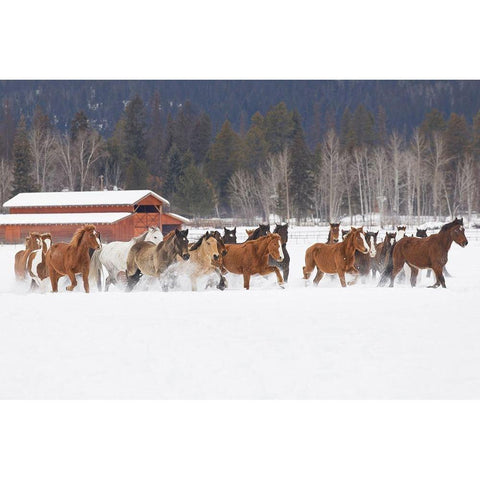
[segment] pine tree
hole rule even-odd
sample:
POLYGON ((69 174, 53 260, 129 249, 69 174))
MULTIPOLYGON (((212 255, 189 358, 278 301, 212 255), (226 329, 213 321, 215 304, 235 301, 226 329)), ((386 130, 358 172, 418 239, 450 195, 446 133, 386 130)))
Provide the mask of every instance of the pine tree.
POLYGON ((7 99, 3 105, 2 114, 3 112, 2 120, 0 124, 0 157, 4 159, 8 162, 11 162, 13 158, 13 146, 16 128, 15 121, 11 106, 11 102, 7 99))
POLYGON ((126 189, 144 189, 148 188, 149 173, 146 161, 135 156, 131 156, 127 167, 126 174, 126 189))
POLYGON ((312 200, 314 192, 314 177, 312 169, 312 156, 307 147, 300 114, 295 110, 292 117, 294 126, 292 145, 290 149, 290 170, 290 196, 295 216, 298 218, 305 218, 313 211, 313 204, 312 200))
POLYGON ((164 177, 166 170, 166 165, 165 158, 163 155, 163 128, 160 109, 161 109, 159 92, 155 92, 151 102, 150 119, 148 130, 146 136, 146 158, 149 169, 156 176, 164 177))
POLYGON ((184 154, 187 150, 191 148, 191 139, 195 124, 195 114, 193 106, 190 101, 187 100, 180 110, 175 122, 174 140, 180 153, 184 154))
POLYGON ((264 165, 268 155, 268 145, 265 137, 264 122, 263 116, 257 111, 252 117, 251 122, 251 126, 248 131, 245 138, 245 146, 246 166, 252 173, 264 165))
POLYGON ((356 143, 356 139, 355 134, 353 128, 353 120, 352 115, 349 108, 347 106, 343 113, 341 121, 340 130, 340 137, 339 135, 341 149, 343 151, 351 153, 356 143))
POLYGON ((363 104, 359 104, 353 115, 352 122, 352 127, 355 137, 355 146, 369 145, 373 145, 375 140, 375 136, 374 119, 373 115, 369 112, 363 104))
POLYGON ((163 193, 168 197, 172 195, 177 190, 178 186, 178 180, 183 172, 183 168, 182 157, 178 149, 174 143, 167 154, 167 163, 168 167, 163 193))
POLYGON ((195 122, 191 137, 191 151, 193 154, 195 162, 197 165, 204 162, 206 156, 210 146, 211 141, 212 129, 210 118, 206 113, 202 113, 195 122))
POLYGON ((127 104, 125 111, 125 116, 124 133, 126 153, 127 157, 136 157, 141 160, 145 160, 146 156, 146 116, 144 103, 138 95, 135 95, 133 99, 127 104))
POLYGON ((432 140, 432 134, 436 132, 442 132, 446 130, 447 125, 443 117, 443 115, 438 109, 433 109, 426 114, 424 120, 420 126, 420 133, 425 136, 428 140, 432 140))
POLYGON ((287 109, 285 102, 280 102, 280 103, 267 112, 265 119, 265 137, 269 148, 269 152, 273 154, 277 154, 283 151, 290 143, 293 131, 293 126, 292 115, 287 109))
POLYGON ((70 137, 72 141, 76 140, 80 132, 85 131, 89 128, 89 122, 85 112, 81 110, 81 111, 77 112, 71 122, 70 129, 70 137))
POLYGON ((13 147, 14 169, 13 187, 12 191, 13 195, 24 192, 33 192, 39 190, 33 179, 32 160, 26 125, 25 118, 22 116, 19 122, 15 135, 13 147))
POLYGON ((464 115, 460 115, 452 113, 449 119, 445 133, 445 143, 447 156, 457 161, 461 158, 469 151, 472 138, 472 135, 464 115))

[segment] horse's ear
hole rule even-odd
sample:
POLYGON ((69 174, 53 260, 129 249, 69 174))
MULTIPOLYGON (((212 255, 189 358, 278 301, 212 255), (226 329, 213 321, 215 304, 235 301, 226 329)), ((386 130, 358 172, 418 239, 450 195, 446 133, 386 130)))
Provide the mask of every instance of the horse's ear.
POLYGON ((232 231, 234 233, 236 233, 236 228, 238 227, 235 226, 232 231))
POLYGON ((178 228, 175 228, 175 233, 176 235, 180 235, 181 232, 180 231, 178 228))
POLYGON ((187 229, 182 232, 184 237, 187 237, 188 235, 189 230, 187 229))

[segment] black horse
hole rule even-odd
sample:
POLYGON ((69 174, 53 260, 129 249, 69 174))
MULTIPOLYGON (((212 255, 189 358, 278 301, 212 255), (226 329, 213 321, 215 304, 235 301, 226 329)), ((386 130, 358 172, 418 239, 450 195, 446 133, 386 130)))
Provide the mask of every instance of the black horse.
POLYGON ((283 255, 283 260, 279 262, 275 261, 272 257, 269 257, 269 266, 276 266, 281 269, 285 283, 289 282, 288 281, 289 271, 290 257, 288 252, 286 246, 288 239, 288 223, 282 225, 276 224, 275 228, 273 233, 279 234, 281 238, 282 249, 283 255))
POLYGON ((226 244, 236 244, 237 242, 236 231, 236 227, 232 228, 234 229, 230 229, 224 228, 224 234, 222 238, 223 243, 226 244))
POLYGON ((267 235, 267 233, 271 233, 270 230, 270 225, 268 224, 259 224, 259 225, 248 237, 246 241, 253 240, 255 240, 263 236, 267 235))

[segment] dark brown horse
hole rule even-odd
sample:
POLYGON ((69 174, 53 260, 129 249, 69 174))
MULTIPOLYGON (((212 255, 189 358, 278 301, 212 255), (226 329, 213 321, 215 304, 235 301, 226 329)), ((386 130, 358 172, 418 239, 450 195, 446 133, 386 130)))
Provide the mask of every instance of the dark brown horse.
POLYGON ((463 226, 463 219, 457 219, 444 225, 437 234, 433 234, 426 238, 406 237, 397 242, 393 250, 392 260, 381 279, 385 281, 385 276, 390 278, 390 287, 393 287, 395 278, 406 262, 411 269, 411 287, 415 286, 419 269, 425 269, 429 268, 433 270, 436 276, 436 282, 430 288, 436 288, 441 286, 446 289, 445 279, 443 273, 443 269, 448 260, 448 252, 453 241, 464 248, 468 243, 463 226))
POLYGON ((142 275, 148 275, 154 277, 158 277, 172 264, 177 260, 178 255, 184 260, 190 259, 188 239, 188 230, 181 231, 176 229, 165 236, 163 240, 157 245, 151 242, 142 241, 134 244, 129 251, 127 259, 127 268, 126 272, 127 278, 127 291, 131 291, 138 282, 142 275))
POLYGON ((397 232, 386 232, 383 242, 377 243, 376 246, 376 254, 373 259, 371 267, 372 273, 372 277, 375 278, 377 270, 381 276, 382 275, 390 259, 393 248, 395 244, 397 232))
POLYGON ((275 228, 273 233, 279 234, 281 238, 282 251, 283 255, 283 260, 279 262, 269 256, 269 265, 273 266, 277 266, 282 272, 283 278, 286 284, 288 282, 290 258, 289 254, 287 250, 288 234, 288 223, 282 225, 276 224, 275 228))
POLYGON ((243 275, 244 283, 244 288, 248 290, 250 285, 250 277, 255 274, 266 275, 275 273, 277 277, 278 285, 283 286, 283 279, 278 267, 269 265, 269 256, 279 262, 283 261, 283 256, 281 244, 281 238, 279 234, 270 233, 255 240, 248 241, 241 244, 227 244, 226 246, 228 253, 223 259, 223 265, 231 273, 243 275))
POLYGON ((31 232, 25 239, 25 250, 20 251, 15 254, 14 267, 15 275, 18 280, 25 280, 28 269, 27 271, 27 263, 29 255, 34 251, 41 249, 42 245, 41 237, 39 233, 35 232, 31 232))
POLYGON ((332 244, 317 243, 311 246, 306 250, 305 259, 305 265, 303 268, 304 279, 308 280, 313 270, 317 267, 317 273, 314 280, 315 285, 319 283, 325 273, 332 274, 337 273, 342 287, 346 287, 345 277, 345 273, 359 274, 355 266, 355 252, 358 251, 366 255, 369 251, 363 231, 363 227, 357 229, 352 227, 349 234, 345 238, 343 242, 332 244))
POLYGON ((354 280, 351 284, 355 284, 359 276, 364 284, 371 271, 373 262, 376 255, 376 241, 378 232, 373 232, 367 231, 365 234, 365 239, 367 244, 369 248, 369 253, 366 255, 358 251, 355 252, 355 268, 358 270, 359 274, 354 280))
POLYGON ((236 226, 232 229, 224 228, 224 234, 222 238, 224 244, 235 244, 237 243, 236 230, 236 226))
POLYGON ((330 227, 328 236, 326 244, 330 244, 337 243, 339 242, 339 236, 340 232, 339 231, 340 223, 329 223, 330 227))
POLYGON ((268 224, 258 224, 260 225, 249 234, 246 241, 255 240, 262 236, 264 236, 270 233, 270 225, 268 224))
POLYGON ((89 294, 89 283, 88 279, 90 262, 89 249, 97 249, 101 248, 101 244, 98 233, 94 225, 89 224, 78 229, 74 234, 70 243, 58 243, 52 245, 46 254, 46 263, 52 287, 53 292, 58 292, 58 279, 65 275, 69 277, 71 285, 67 286, 65 290, 72 291, 77 284, 75 274, 80 273, 82 274, 85 292, 89 294))
POLYGON ((342 229, 341 232, 342 237, 342 241, 344 240, 346 236, 350 233, 350 230, 348 229, 342 229))

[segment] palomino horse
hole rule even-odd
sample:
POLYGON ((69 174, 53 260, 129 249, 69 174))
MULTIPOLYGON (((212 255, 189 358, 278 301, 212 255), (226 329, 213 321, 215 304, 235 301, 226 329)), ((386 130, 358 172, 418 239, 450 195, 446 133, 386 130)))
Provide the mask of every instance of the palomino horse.
POLYGON ((349 234, 345 238, 343 242, 333 244, 315 243, 306 250, 305 259, 305 265, 303 268, 304 279, 308 280, 313 270, 317 267, 317 273, 314 280, 315 285, 319 283, 325 273, 332 274, 337 273, 342 286, 346 288, 345 273, 359 274, 355 266, 355 252, 358 251, 366 255, 369 251, 363 231, 363 227, 357 229, 352 227, 349 234))
POLYGON ((25 239, 25 250, 18 251, 15 255, 14 269, 17 280, 23 280, 26 278, 27 270, 27 261, 29 256, 33 251, 41 249, 42 243, 41 237, 39 233, 35 232, 31 232, 25 239))
POLYGON ((220 276, 220 282, 222 277, 219 269, 215 266, 215 262, 218 262, 220 258, 217 239, 211 233, 207 231, 198 241, 189 248, 190 258, 189 262, 177 262, 174 269, 177 275, 185 275, 189 277, 191 282, 191 287, 193 291, 197 291, 197 279, 202 276, 214 273, 220 276))
POLYGON ((209 232, 211 236, 217 240, 217 247, 220 255, 217 261, 212 261, 213 267, 217 269, 217 273, 220 275, 220 280, 217 286, 218 289, 223 290, 226 288, 227 284, 226 278, 223 276, 228 272, 223 265, 223 261, 222 258, 227 254, 227 250, 224 242, 221 235, 218 231, 214 230, 209 232))
POLYGON ((326 244, 330 244, 337 243, 339 242, 339 231, 340 223, 329 223, 330 227, 328 236, 326 244))
POLYGON ((46 263, 52 287, 53 292, 58 292, 58 281, 60 277, 67 275, 70 279, 71 285, 67 286, 65 290, 72 291, 77 284, 75 274, 80 273, 82 274, 85 292, 89 294, 89 279, 88 281, 90 261, 89 249, 101 249, 101 244, 98 233, 94 225, 89 224, 82 227, 77 230, 69 243, 57 243, 52 245, 46 254, 46 263))
POLYGON ((236 226, 232 229, 224 228, 224 234, 222 238, 224 244, 235 244, 237 243, 236 230, 236 226))
POLYGON ((91 258, 90 271, 90 281, 96 282, 98 290, 101 291, 102 283, 102 265, 107 270, 108 274, 105 281, 105 291, 108 291, 111 284, 116 285, 120 276, 127 270, 127 257, 131 247, 138 242, 145 241, 151 242, 157 245, 164 239, 160 227, 156 227, 149 227, 142 235, 132 238, 129 242, 116 241, 103 245, 102 249, 94 252, 91 258))
POLYGON ((176 229, 165 236, 163 240, 157 245, 151 242, 140 241, 134 244, 128 253, 126 274, 127 276, 127 291, 131 291, 138 282, 141 275, 147 275, 158 278, 167 268, 177 260, 177 254, 184 260, 188 260, 190 257, 188 250, 188 230, 181 231, 176 229))
POLYGON ((32 251, 27 260, 27 271, 32 279, 31 286, 32 290, 36 286, 40 286, 42 281, 48 277, 48 271, 46 263, 46 255, 52 243, 52 238, 50 233, 44 233, 40 235, 42 244, 42 248, 32 251))
POLYGON ((376 241, 378 232, 373 232, 367 231, 365 234, 365 239, 369 249, 368 255, 363 254, 358 251, 355 252, 355 268, 358 270, 359 274, 350 284, 355 284, 359 276, 364 284, 366 280, 370 273, 374 259, 376 255, 376 241))
POLYGON ((273 266, 277 266, 282 272, 283 278, 285 283, 288 283, 289 271, 290 257, 286 247, 288 240, 288 223, 282 225, 276 224, 275 228, 273 233, 279 234, 281 238, 281 244, 282 248, 283 260, 279 262, 275 260, 271 257, 269 257, 269 265, 273 266))
POLYGON ((386 232, 383 242, 377 243, 376 246, 376 254, 373 260, 372 265, 372 277, 375 278, 377 270, 381 276, 382 275, 389 261, 393 248, 395 244, 397 232, 386 232))
POLYGON ((223 259, 223 265, 231 273, 243 275, 244 284, 244 288, 248 290, 250 285, 250 277, 255 274, 266 275, 275 273, 277 277, 278 285, 283 286, 283 279, 278 267, 269 265, 269 255, 275 260, 279 262, 283 261, 283 256, 281 244, 281 238, 279 234, 269 233, 267 235, 259 237, 258 239, 245 242, 241 244, 227 244, 226 246, 228 253, 223 259))
POLYGON ((406 262, 411 269, 411 286, 415 287, 419 269, 432 268, 436 276, 436 282, 429 288, 436 288, 441 286, 446 289, 445 279, 443 273, 443 269, 448 260, 448 252, 453 241, 464 248, 468 243, 463 226, 463 219, 457 219, 442 226, 438 234, 433 234, 426 238, 406 237, 397 242, 393 250, 392 260, 385 271, 380 283, 384 285, 386 278, 390 278, 390 287, 394 287, 394 281, 396 276, 403 267, 406 262))

